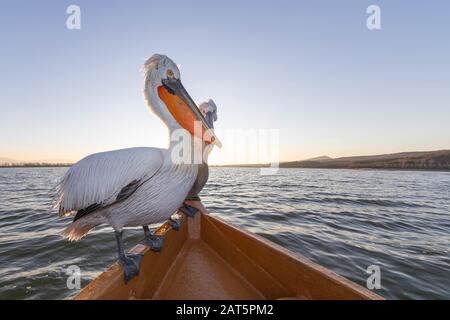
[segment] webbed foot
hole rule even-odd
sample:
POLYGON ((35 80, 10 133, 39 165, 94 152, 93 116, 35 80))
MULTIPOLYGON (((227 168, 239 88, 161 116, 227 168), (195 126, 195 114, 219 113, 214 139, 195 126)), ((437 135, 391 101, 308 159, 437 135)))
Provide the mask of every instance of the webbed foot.
POLYGON ((189 217, 194 217, 195 215, 199 210, 196 208, 192 206, 184 204, 179 210, 181 211, 189 217))
POLYGON ((170 218, 168 221, 171 227, 176 231, 178 231, 180 229, 181 225, 181 221, 180 219, 170 218))
POLYGON ((156 252, 160 252, 162 249, 164 242, 164 238, 163 236, 155 235, 150 235, 146 237, 147 242, 148 242, 150 247, 152 251, 156 252))
POLYGON ((119 263, 121 264, 124 271, 125 283, 126 283, 131 279, 139 274, 140 267, 141 261, 143 256, 140 254, 131 254, 127 255, 122 255, 119 259, 119 263))

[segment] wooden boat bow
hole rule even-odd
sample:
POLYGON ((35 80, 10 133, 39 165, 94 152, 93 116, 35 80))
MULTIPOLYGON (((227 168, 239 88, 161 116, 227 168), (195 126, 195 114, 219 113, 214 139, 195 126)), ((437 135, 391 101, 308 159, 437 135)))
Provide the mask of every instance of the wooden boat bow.
POLYGON ((122 267, 116 262, 85 287, 73 299, 183 299, 194 300, 211 299, 215 300, 232 299, 383 299, 380 296, 340 276, 335 273, 281 247, 261 237, 235 227, 214 216, 209 215, 200 203, 195 205, 202 211, 193 218, 182 216, 182 225, 179 231, 173 230, 167 222, 155 232, 166 237, 164 247, 160 253, 153 252, 143 242, 137 245, 130 251, 144 255, 139 276, 134 278, 125 285, 122 267))

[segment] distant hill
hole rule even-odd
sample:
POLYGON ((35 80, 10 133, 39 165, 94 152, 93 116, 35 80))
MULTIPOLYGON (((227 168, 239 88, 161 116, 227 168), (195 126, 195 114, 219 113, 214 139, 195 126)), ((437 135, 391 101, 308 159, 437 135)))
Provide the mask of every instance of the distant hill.
MULTIPOLYGON (((322 156, 300 161, 283 162, 279 163, 281 168, 325 168, 348 169, 390 169, 431 170, 450 170, 450 150, 438 150, 440 151, 409 152, 364 156, 358 156, 334 158, 326 156, 322 156)), ((36 162, 30 163, 7 158, 0 158, 0 167, 62 167, 71 166, 73 163, 62 161, 57 163, 48 161, 36 162)), ((247 164, 243 165, 227 165, 224 167, 264 167, 269 165, 259 164, 247 164)))
POLYGON ((365 156, 344 157, 332 159, 333 158, 326 159, 323 157, 301 161, 285 162, 280 163, 280 167, 291 168, 362 168, 385 169, 414 169, 437 170, 450 170, 450 150, 441 150, 439 151, 415 152, 404 152, 400 153, 365 156))
POLYGON ((332 160, 332 158, 328 156, 321 156, 317 157, 305 160, 303 161, 325 161, 332 160))

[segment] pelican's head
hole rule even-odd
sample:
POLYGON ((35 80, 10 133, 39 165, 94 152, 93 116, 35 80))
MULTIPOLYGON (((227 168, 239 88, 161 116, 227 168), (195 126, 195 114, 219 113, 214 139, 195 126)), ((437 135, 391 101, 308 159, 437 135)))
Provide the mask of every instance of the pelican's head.
POLYGON ((213 129, 214 127, 214 122, 218 120, 217 111, 217 106, 213 100, 209 99, 208 101, 204 102, 199 105, 199 108, 202 114, 205 118, 210 128, 213 129))
POLYGON ((201 138, 207 143, 212 143, 221 146, 220 142, 215 135, 211 127, 183 86, 180 80, 180 72, 178 67, 171 59, 164 55, 156 54, 147 60, 144 65, 144 69, 146 81, 145 94, 148 103, 152 109, 169 127, 174 128, 173 122, 190 132, 193 136, 195 135, 201 138), (196 127, 196 123, 201 123, 200 130, 196 127))
POLYGON ((180 80, 180 72, 178 66, 168 57, 164 55, 158 54, 154 54, 145 62, 143 67, 146 77, 148 77, 152 85, 156 87, 163 84, 163 80, 169 77, 174 77, 180 80))

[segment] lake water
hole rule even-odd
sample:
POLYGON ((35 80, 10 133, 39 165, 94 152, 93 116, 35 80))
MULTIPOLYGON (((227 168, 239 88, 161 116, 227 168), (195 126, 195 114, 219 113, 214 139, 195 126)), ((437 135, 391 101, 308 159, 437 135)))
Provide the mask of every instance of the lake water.
MULTIPOLYGON (((381 271, 381 289, 375 291, 386 298, 399 299, 450 299, 450 172, 346 170, 296 169, 281 169, 277 175, 261 176, 258 169, 238 168, 212 168, 208 184, 202 194, 202 200, 212 213, 238 226, 260 235, 310 259, 364 286, 369 275, 366 271, 369 265, 378 265, 381 271)), ((77 243, 70 243, 59 236, 59 232, 71 222, 70 218, 58 219, 55 211, 51 209, 54 187, 67 168, 0 168, 0 299, 66 299, 77 292, 66 288, 66 268, 71 265, 81 266, 82 287, 116 260, 116 247, 113 233, 109 227, 99 228, 77 243)), ((126 246, 130 248, 143 237, 140 228, 125 231, 126 246)))

